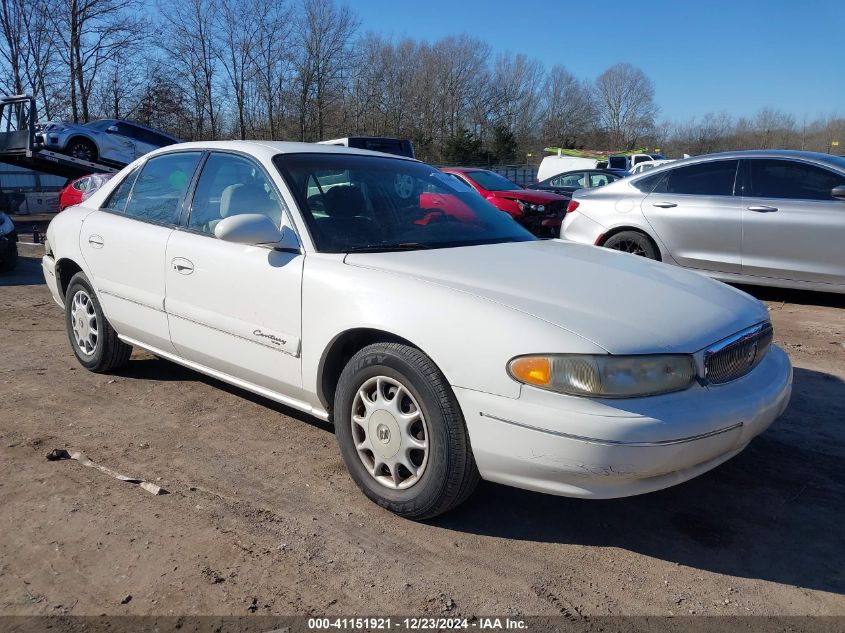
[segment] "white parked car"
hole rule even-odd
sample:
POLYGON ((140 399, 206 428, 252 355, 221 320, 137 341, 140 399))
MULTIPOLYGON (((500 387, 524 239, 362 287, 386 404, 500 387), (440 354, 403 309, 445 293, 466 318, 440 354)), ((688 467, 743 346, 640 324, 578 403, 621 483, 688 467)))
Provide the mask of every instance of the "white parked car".
POLYGON ((607 498, 650 492, 688 480, 735 456, 782 413, 790 399, 792 372, 788 357, 774 344, 766 307, 749 295, 699 275, 621 253, 554 240, 540 241, 456 180, 416 160, 326 145, 264 142, 186 143, 152 153, 128 166, 86 201, 60 214, 50 225, 43 268, 52 296, 64 308, 71 348, 81 364, 94 372, 114 371, 127 362, 134 346, 334 423, 340 451, 355 482, 375 503, 414 520, 434 516, 464 501, 480 478, 538 491, 578 497, 607 498), (433 194, 448 202, 448 213, 421 204, 433 194), (397 195, 396 181, 411 182, 412 195, 397 195))

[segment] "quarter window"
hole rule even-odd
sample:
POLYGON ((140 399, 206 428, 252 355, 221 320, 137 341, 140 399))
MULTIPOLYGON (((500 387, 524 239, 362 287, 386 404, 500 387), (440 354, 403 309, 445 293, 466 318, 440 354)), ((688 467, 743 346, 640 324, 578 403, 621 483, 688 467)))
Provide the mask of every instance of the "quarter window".
POLYGON ((213 235, 215 226, 225 217, 241 214, 259 214, 268 216, 278 228, 281 224, 282 206, 274 188, 265 176, 263 170, 250 160, 233 154, 212 153, 206 163, 197 184, 188 225, 189 229, 213 235))
POLYGON ((125 211, 126 215, 158 224, 177 224, 180 205, 201 156, 201 152, 179 152, 154 157, 146 162, 138 178, 125 211))
POLYGON ((795 161, 755 159, 750 161, 750 196, 754 197, 817 200, 832 200, 831 191, 834 187, 845 185, 845 176, 836 173, 823 168, 795 161))
POLYGON ((738 160, 724 160, 700 163, 673 169, 663 175, 652 192, 656 193, 720 196, 729 196, 733 195, 738 160))
POLYGON ((136 167, 131 171, 113 191, 103 208, 112 211, 120 213, 124 213, 127 202, 134 183, 140 171, 140 167, 136 167))

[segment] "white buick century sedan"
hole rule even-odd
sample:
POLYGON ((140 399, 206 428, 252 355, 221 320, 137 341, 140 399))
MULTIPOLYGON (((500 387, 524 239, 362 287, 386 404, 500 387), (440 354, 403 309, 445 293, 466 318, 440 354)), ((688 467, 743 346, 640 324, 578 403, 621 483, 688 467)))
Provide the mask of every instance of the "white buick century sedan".
POLYGON ((354 481, 371 500, 402 516, 420 520, 448 511, 469 496, 480 478, 542 492, 585 498, 610 498, 646 493, 688 480, 735 456, 782 413, 790 398, 792 373, 787 355, 774 344, 766 307, 746 294, 695 273, 619 252, 556 240, 540 241, 456 179, 416 160, 333 146, 268 142, 210 142, 179 144, 151 153, 129 165, 88 200, 65 211, 50 223, 43 269, 53 297, 64 308, 71 347, 81 365, 94 372, 113 372, 128 361, 133 346, 333 423, 341 453, 354 481))

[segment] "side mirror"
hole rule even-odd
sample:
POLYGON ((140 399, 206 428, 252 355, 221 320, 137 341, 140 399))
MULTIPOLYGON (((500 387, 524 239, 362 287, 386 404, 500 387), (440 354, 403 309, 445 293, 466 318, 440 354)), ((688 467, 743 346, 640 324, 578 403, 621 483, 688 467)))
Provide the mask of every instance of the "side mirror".
POLYGON ((834 187, 831 192, 832 197, 841 200, 845 201, 845 185, 839 185, 841 186, 834 187))
POLYGON ((118 128, 116 125, 112 125, 106 129, 106 132, 111 134, 118 133, 118 128))
POLYGON ((226 241, 243 244, 269 246, 279 250, 294 251, 300 251, 300 244, 293 230, 286 226, 279 230, 276 226, 267 216, 259 214, 240 214, 221 219, 215 227, 214 233, 217 238, 226 241))

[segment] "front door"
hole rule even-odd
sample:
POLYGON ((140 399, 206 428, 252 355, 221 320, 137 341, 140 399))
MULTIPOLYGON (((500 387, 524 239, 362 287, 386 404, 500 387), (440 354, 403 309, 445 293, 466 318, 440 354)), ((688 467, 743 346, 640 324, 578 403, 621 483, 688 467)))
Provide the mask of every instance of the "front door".
POLYGON ((172 351, 164 306, 165 288, 165 258, 167 243, 173 233, 188 184, 201 156, 201 152, 181 152, 153 158, 129 173, 112 193, 103 207, 85 217, 80 235, 80 248, 93 277, 92 282, 108 319, 118 333, 165 351, 172 351))
POLYGON ((677 263, 682 266, 705 271, 736 273, 741 271, 742 226, 741 198, 733 194, 739 160, 724 160, 699 163, 667 170, 654 189, 641 203, 642 212, 677 263))
POLYGON ((748 159, 748 187, 743 202, 743 230, 742 271, 748 275, 820 283, 845 284, 845 202, 831 197, 832 188, 845 184, 845 176, 819 166, 794 160, 762 159, 748 159))
POLYGON ((302 391, 300 359, 301 313, 301 290, 304 256, 299 253, 280 252, 266 247, 225 242, 214 237, 214 228, 221 219, 237 214, 260 213, 268 216, 279 226, 286 222, 281 199, 275 186, 262 167, 251 159, 237 154, 212 152, 204 166, 196 187, 186 227, 174 232, 167 246, 167 288, 165 304, 169 319, 171 340, 180 356, 225 374, 298 400, 302 391))

